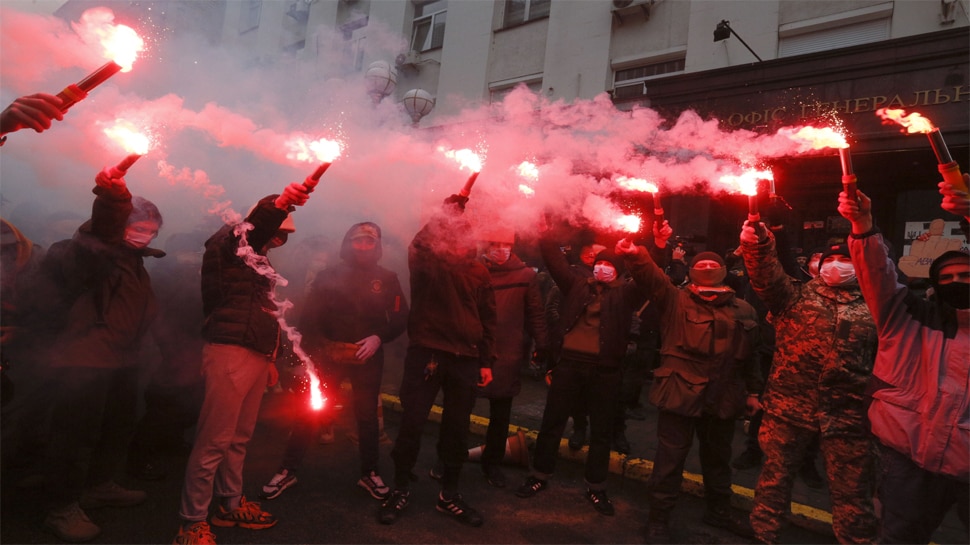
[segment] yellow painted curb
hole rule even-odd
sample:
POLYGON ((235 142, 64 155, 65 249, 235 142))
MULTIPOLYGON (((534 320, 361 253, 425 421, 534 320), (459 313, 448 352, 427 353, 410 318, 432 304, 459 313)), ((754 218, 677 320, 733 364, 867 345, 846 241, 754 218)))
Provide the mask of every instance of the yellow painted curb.
MULTIPOLYGON (((788 518, 791 523, 803 528, 820 533, 831 533, 832 516, 828 511, 803 504, 792 502, 788 518)), ((610 451, 609 471, 623 477, 645 482, 649 477, 653 468, 653 462, 645 459, 633 458, 610 451)), ((751 511, 754 497, 754 490, 732 483, 732 505, 743 510, 751 511)), ((682 490, 693 495, 702 497, 704 493, 703 476, 684 471, 682 490)), ((588 446, 576 451, 569 448, 567 439, 561 439, 559 456, 564 459, 585 463, 588 446)), ((478 435, 484 436, 489 422, 488 418, 473 414, 470 418, 469 431, 478 435)), ((399 397, 388 394, 381 394, 384 406, 401 413, 402 407, 399 397)), ((539 431, 510 425, 510 433, 515 433, 521 429, 531 441, 535 441, 539 431)), ((429 414, 429 419, 440 423, 442 407, 434 404, 429 414)))

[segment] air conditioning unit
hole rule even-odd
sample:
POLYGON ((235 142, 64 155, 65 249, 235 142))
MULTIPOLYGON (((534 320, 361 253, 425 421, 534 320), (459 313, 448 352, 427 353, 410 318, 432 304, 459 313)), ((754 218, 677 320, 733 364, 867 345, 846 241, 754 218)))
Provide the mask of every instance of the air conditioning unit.
POLYGON ((622 25, 625 17, 629 17, 639 13, 645 21, 650 21, 651 7, 657 0, 612 0, 612 5, 611 12, 616 23, 622 25))
POLYGON ((406 67, 415 68, 421 59, 421 55, 418 51, 412 50, 405 53, 398 54, 395 60, 396 67, 406 67))

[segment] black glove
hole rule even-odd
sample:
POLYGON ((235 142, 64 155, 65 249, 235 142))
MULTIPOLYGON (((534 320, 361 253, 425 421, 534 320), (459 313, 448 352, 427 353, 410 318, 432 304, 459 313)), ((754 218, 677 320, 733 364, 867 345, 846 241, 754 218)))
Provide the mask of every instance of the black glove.
POLYGON ((463 196, 458 194, 453 194, 442 201, 446 208, 452 206, 456 208, 458 212, 464 212, 466 204, 469 200, 467 196, 463 196))

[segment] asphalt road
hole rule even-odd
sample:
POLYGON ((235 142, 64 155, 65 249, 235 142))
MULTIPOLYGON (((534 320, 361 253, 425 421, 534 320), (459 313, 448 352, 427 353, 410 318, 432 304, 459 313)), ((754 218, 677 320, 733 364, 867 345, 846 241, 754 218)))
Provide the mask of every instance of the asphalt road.
MULTIPOLYGON (((335 444, 313 446, 299 475, 299 482, 276 499, 262 505, 281 520, 271 529, 257 531, 235 528, 214 528, 219 544, 238 543, 516 543, 539 544, 580 543, 642 543, 647 511, 644 482, 611 474, 607 487, 616 507, 616 517, 600 516, 583 496, 582 465, 572 460, 561 460, 549 489, 528 500, 514 496, 515 487, 525 479, 528 471, 522 467, 505 467, 510 487, 497 490, 486 483, 477 464, 469 463, 463 472, 461 489, 467 502, 482 512, 486 522, 481 528, 469 528, 434 510, 438 484, 426 476, 432 464, 438 424, 429 421, 417 470, 420 479, 412 485, 412 502, 397 523, 387 527, 376 520, 379 503, 356 485, 358 470, 356 446, 346 433, 352 429, 352 416, 343 410, 337 425, 335 444)), ((107 508, 89 511, 93 521, 102 527, 102 533, 93 543, 170 543, 177 531, 177 513, 185 454, 168 454, 169 477, 155 483, 126 480, 122 483, 148 491, 148 502, 132 508, 107 508)), ((287 431, 287 396, 268 394, 264 399, 259 424, 252 440, 245 470, 247 496, 255 499, 256 491, 277 469, 287 431)), ((9 479, 3 479, 0 539, 4 543, 54 543, 58 540, 42 529, 43 514, 37 489, 19 488, 9 479)), ((733 534, 702 524, 703 499, 686 494, 681 499, 671 525, 675 542, 715 544, 744 542, 733 534)), ((785 543, 835 543, 833 536, 790 525, 783 536, 785 543)), ((396 434, 398 414, 390 409, 385 412, 385 427, 392 438, 396 434)), ((382 446, 382 471, 389 479, 392 472, 388 443, 382 446)))

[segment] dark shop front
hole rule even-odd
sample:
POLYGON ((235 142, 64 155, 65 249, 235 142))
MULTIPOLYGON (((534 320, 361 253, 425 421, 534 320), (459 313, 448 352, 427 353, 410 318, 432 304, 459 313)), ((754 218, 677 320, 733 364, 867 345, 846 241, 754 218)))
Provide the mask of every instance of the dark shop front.
MULTIPOLYGON (((907 222, 927 222, 936 218, 957 221, 939 208, 937 160, 925 134, 903 134, 900 124, 885 125, 875 112, 880 108, 898 108, 923 115, 939 128, 954 159, 966 173, 970 156, 970 29, 961 28, 824 52, 649 81, 647 95, 632 101, 616 99, 617 107, 625 109, 637 104, 649 106, 671 120, 690 108, 705 118, 717 118, 723 128, 772 133, 782 127, 843 125, 860 189, 873 198, 875 220, 898 250, 908 243, 907 222)), ((837 150, 824 150, 814 154, 788 157, 771 162, 776 192, 790 207, 785 216, 796 247, 811 248, 848 233, 848 225, 836 211, 842 172, 837 150)), ((716 250, 736 247, 741 222, 746 218, 746 197, 710 199, 706 197, 672 196, 664 205, 676 233, 695 238, 700 245, 716 250)), ((762 191, 763 204, 771 210, 770 197, 762 191)))

